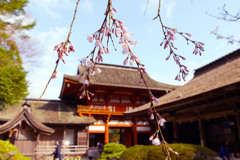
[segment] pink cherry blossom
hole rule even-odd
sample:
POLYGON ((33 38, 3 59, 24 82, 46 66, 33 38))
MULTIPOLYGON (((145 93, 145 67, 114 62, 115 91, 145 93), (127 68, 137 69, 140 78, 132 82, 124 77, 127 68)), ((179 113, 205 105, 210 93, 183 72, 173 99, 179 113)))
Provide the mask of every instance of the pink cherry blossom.
POLYGON ((92 35, 88 35, 87 39, 91 44, 93 42, 94 36, 92 35))
POLYGON ((161 145, 161 142, 159 138, 157 137, 153 139, 152 142, 153 145, 157 145, 157 146, 161 145))
POLYGON ((123 38, 128 41, 130 40, 132 35, 133 35, 133 33, 127 32, 126 31, 123 35, 123 38))
POLYGON ((118 36, 122 31, 123 30, 119 27, 116 27, 115 34, 117 38, 118 36))
POLYGON ((165 125, 163 124, 167 121, 163 118, 159 119, 158 123, 161 127, 165 125))
POLYGON ((86 79, 85 78, 82 82, 82 84, 89 84, 89 81, 86 79))
POLYGON ((123 51, 122 49, 122 54, 126 54, 129 53, 128 45, 125 43, 122 45, 123 51))
POLYGON ((123 37, 122 36, 119 40, 119 44, 125 43, 125 41, 123 37))
POLYGON ((137 41, 135 40, 131 40, 130 43, 133 48, 136 47, 137 41))
POLYGON ((102 47, 102 43, 98 40, 96 40, 95 45, 97 47, 102 47))
POLYGON ((122 31, 125 32, 127 31, 127 28, 125 26, 121 26, 122 31))

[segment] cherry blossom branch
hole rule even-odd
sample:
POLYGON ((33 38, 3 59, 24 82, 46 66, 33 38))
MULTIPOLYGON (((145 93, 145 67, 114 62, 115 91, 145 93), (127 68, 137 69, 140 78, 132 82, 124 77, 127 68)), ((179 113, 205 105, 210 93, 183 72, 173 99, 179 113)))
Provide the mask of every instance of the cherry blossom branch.
POLYGON ((224 36, 218 33, 218 27, 217 27, 210 33, 214 35, 215 35, 217 39, 222 39, 226 40, 228 44, 232 44, 232 46, 235 42, 236 43, 240 44, 240 40, 236 40, 233 35, 229 36, 224 36))
POLYGON ((204 51, 204 43, 196 41, 190 39, 191 35, 190 33, 179 32, 177 29, 178 28, 172 28, 168 27, 163 24, 162 19, 160 14, 161 4, 161 0, 159 0, 158 14, 157 15, 153 20, 159 18, 160 23, 162 28, 162 33, 163 31, 164 38, 160 46, 164 45, 164 49, 169 48, 169 56, 165 59, 167 60, 172 56, 174 60, 179 67, 179 72, 175 79, 176 80, 180 81, 182 78, 185 82, 185 77, 188 75, 189 71, 186 66, 181 63, 180 60, 185 60, 185 58, 175 52, 177 49, 174 45, 174 40, 176 40, 178 38, 174 35, 179 35, 184 38, 187 42, 187 44, 192 43, 195 47, 193 54, 197 55, 198 54, 201 56, 202 53, 200 52, 204 51))
POLYGON ((221 15, 217 16, 213 15, 206 12, 206 14, 207 14, 212 17, 219 19, 221 19, 225 21, 234 22, 240 22, 240 11, 239 11, 234 15, 228 12, 225 7, 226 7, 226 4, 225 4, 221 7, 223 8, 219 8, 217 9, 221 11, 221 13, 218 13, 221 15))
POLYGON ((65 42, 62 42, 58 45, 54 47, 54 51, 57 51, 58 55, 58 59, 57 59, 55 67, 51 76, 46 85, 44 90, 41 95, 38 99, 34 106, 35 107, 38 103, 42 97, 44 95, 47 88, 49 84, 52 79, 56 78, 57 72, 57 68, 60 60, 62 60, 65 65, 65 62, 63 58, 64 55, 68 56, 68 53, 73 52, 75 52, 75 50, 69 39, 70 39, 70 36, 72 32, 72 28, 74 23, 77 11, 78 5, 80 1, 81 0, 77 0, 75 9, 73 18, 70 26, 70 30, 68 34, 67 38, 65 42))
POLYGON ((146 81, 143 74, 145 73, 146 75, 146 72, 144 67, 145 65, 140 62, 139 58, 136 57, 131 50, 127 42, 125 40, 125 42, 127 45, 129 51, 128 56, 124 61, 124 65, 127 65, 129 57, 130 57, 130 59, 129 64, 132 65, 134 60, 138 68, 138 74, 139 74, 141 79, 139 83, 140 85, 142 81, 143 82, 147 90, 150 101, 150 107, 148 111, 149 116, 150 114, 150 119, 153 120, 154 120, 154 116, 157 124, 158 130, 157 128, 156 132, 148 139, 153 142, 151 143, 155 145, 160 145, 161 143, 160 139, 158 134, 160 134, 162 141, 163 147, 163 151, 166 147, 167 159, 171 159, 170 152, 174 153, 174 154, 178 155, 178 153, 174 151, 167 145, 168 143, 166 142, 161 129, 166 121, 156 110, 154 105, 153 102, 154 101, 157 103, 160 101, 154 96, 150 90, 146 81))

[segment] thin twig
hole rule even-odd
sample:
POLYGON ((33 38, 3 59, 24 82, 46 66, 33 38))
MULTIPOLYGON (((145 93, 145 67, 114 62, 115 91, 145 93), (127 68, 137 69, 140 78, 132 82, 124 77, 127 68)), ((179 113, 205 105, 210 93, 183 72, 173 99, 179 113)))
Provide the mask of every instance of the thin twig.
MULTIPOLYGON (((73 23, 74 23, 77 11, 78 5, 80 1, 81 0, 78 0, 76 3, 76 5, 73 18, 70 26, 70 30, 68 34, 68 36, 66 40, 62 45, 65 45, 62 47, 67 47, 65 46, 69 43, 69 39, 72 32, 73 23)), ((34 106, 35 108, 36 106, 44 94, 54 75, 55 73, 56 75, 56 71, 60 60, 58 59, 56 63, 56 65, 50 78, 48 81, 48 83, 46 85, 44 90, 41 95, 38 99, 34 106)))

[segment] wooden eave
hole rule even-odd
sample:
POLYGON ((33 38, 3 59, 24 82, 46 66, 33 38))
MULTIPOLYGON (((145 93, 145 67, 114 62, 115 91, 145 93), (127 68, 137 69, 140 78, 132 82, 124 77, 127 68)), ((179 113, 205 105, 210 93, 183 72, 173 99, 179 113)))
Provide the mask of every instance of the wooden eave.
MULTIPOLYGON (((188 110, 192 110, 190 111, 195 112, 199 111, 199 108, 202 107, 217 105, 228 102, 240 103, 240 94, 239 96, 240 90, 240 82, 238 82, 233 84, 214 90, 204 93, 176 101, 161 105, 156 107, 157 112, 161 114, 170 114, 176 112, 174 111, 188 110)), ((128 113, 124 112, 125 117, 148 117, 147 112, 149 108, 145 108, 144 110, 128 113)), ((237 110, 233 110, 230 112, 234 112, 237 110)), ((216 114, 219 111, 215 110, 216 114)), ((197 116, 195 116, 196 120, 197 116)))
POLYGON ((42 134, 49 135, 53 133, 54 133, 55 130, 53 129, 48 127, 40 122, 29 112, 28 108, 23 108, 22 111, 21 111, 12 119, 0 126, 0 134, 10 131, 20 124, 23 120, 24 121, 32 128, 42 134))

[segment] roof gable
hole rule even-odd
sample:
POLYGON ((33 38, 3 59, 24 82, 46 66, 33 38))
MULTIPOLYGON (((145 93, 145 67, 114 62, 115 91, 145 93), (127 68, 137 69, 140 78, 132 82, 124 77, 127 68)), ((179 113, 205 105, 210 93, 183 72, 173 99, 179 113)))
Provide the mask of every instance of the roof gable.
POLYGON ((23 107, 21 111, 12 119, 0 126, 0 134, 7 132, 13 129, 17 126, 23 121, 25 121, 29 126, 35 130, 37 130, 39 133, 48 135, 54 133, 54 129, 50 128, 43 124, 34 117, 30 112, 29 108, 25 106, 26 107, 23 107))

